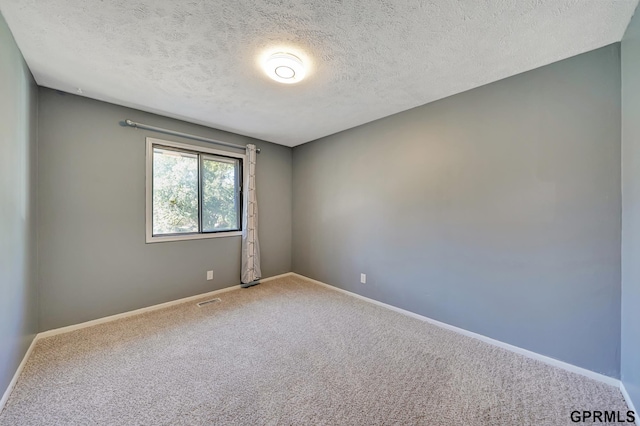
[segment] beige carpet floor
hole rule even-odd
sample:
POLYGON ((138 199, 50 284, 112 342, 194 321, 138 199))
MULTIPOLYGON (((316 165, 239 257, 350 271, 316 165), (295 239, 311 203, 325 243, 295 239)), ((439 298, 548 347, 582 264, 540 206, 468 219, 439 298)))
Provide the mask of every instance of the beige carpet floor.
POLYGON ((36 346, 0 418, 0 425, 199 425, 220 424, 243 425, 380 425, 384 424, 461 425, 574 425, 569 416, 572 410, 628 410, 622 396, 616 388, 547 365, 294 277, 286 277, 253 287, 219 294, 221 302, 200 308, 193 302, 40 340, 36 346))

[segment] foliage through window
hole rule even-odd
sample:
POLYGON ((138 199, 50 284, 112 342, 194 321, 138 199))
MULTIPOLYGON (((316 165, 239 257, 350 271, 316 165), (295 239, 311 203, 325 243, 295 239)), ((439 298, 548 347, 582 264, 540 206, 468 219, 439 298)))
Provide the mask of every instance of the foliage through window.
POLYGON ((242 159, 230 156, 214 154, 212 150, 198 151, 196 146, 186 148, 181 144, 168 145, 151 142, 150 152, 151 157, 151 197, 151 237, 194 235, 204 237, 208 234, 241 231, 241 179, 242 159))

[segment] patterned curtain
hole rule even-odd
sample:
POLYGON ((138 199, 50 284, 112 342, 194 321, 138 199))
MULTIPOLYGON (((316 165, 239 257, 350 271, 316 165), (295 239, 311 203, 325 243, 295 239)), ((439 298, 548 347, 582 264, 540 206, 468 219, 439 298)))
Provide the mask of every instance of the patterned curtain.
POLYGON ((252 144, 248 144, 246 150, 246 171, 243 192, 243 204, 246 210, 243 215, 242 248, 242 257, 241 280, 242 284, 256 284, 261 277, 260 258, 260 253, 258 237, 258 211, 256 193, 255 177, 256 157, 256 146, 252 144))

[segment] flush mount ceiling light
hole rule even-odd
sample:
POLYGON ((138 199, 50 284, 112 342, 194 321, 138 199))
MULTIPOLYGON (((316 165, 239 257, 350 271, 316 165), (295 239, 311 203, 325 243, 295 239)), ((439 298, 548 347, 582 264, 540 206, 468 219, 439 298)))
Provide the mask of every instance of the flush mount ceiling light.
POLYGON ((295 55, 288 53, 279 52, 271 55, 266 60, 264 64, 265 71, 269 77, 276 81, 287 84, 292 84, 301 81, 305 76, 305 69, 301 60, 295 55))

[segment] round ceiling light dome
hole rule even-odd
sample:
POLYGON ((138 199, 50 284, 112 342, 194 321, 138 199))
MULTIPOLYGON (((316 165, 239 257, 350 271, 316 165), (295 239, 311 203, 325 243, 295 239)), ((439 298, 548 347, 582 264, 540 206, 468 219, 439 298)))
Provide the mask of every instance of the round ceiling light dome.
POLYGON ((267 58, 264 64, 265 71, 269 77, 276 81, 287 84, 292 84, 301 81, 305 76, 305 69, 302 61, 296 56, 292 54, 280 52, 273 54, 267 58))

